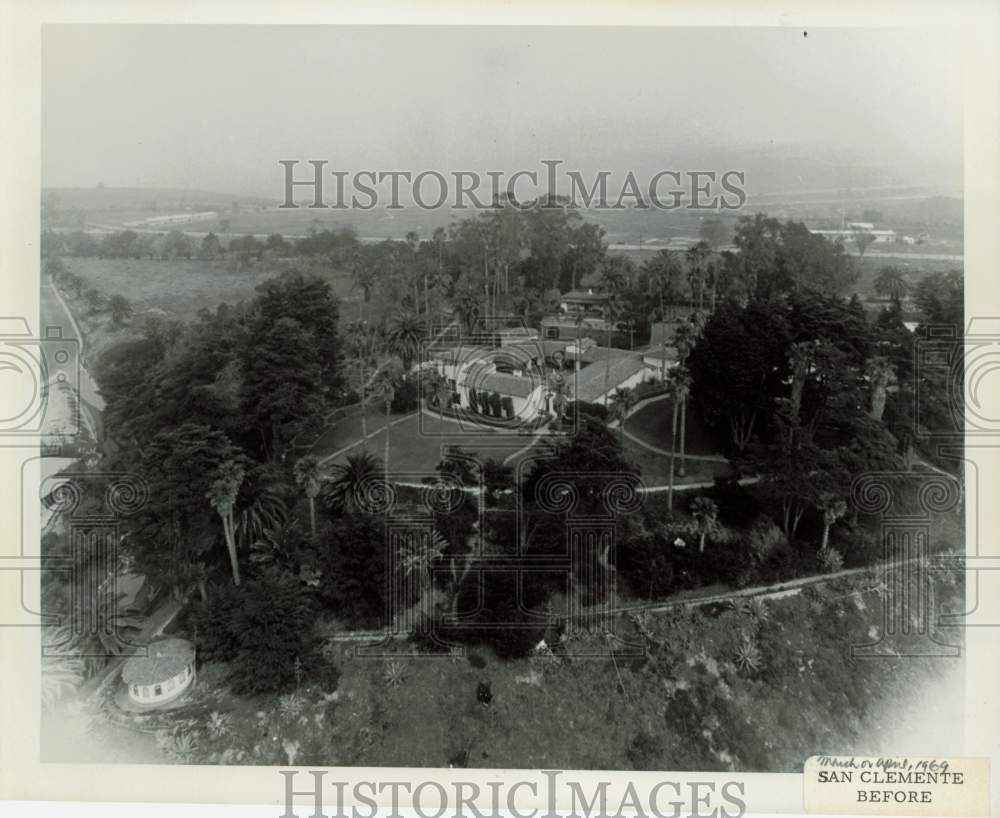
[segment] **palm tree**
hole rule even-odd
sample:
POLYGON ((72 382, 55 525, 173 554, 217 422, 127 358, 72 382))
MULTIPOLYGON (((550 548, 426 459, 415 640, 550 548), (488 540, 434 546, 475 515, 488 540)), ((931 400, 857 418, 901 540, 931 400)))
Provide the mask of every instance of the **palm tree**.
POLYGON ((304 492, 309 502, 310 516, 310 527, 312 535, 315 539, 316 533, 315 501, 320 489, 320 470, 318 458, 313 455, 306 455, 299 459, 294 465, 294 475, 296 483, 304 492))
POLYGON ((235 586, 240 586, 240 575, 236 549, 234 511, 235 501, 245 478, 245 470, 241 460, 231 457, 218 465, 215 478, 206 494, 212 507, 217 511, 222 521, 226 544, 229 556, 235 586))
POLYGON ((674 335, 674 345, 677 352, 678 362, 675 375, 675 383, 677 387, 677 398, 680 403, 680 458, 678 474, 682 477, 686 474, 685 456, 686 434, 686 406, 691 380, 690 376, 686 367, 686 362, 693 346, 695 331, 693 326, 689 323, 682 323, 676 329, 674 335))
POLYGON ((801 341, 793 344, 787 356, 791 372, 790 396, 788 400, 788 410, 789 432, 790 436, 799 425, 802 398, 807 378, 810 371, 813 367, 820 344, 816 341, 801 341))
POLYGON ((324 504, 330 508, 340 509, 350 512, 359 509, 364 486, 370 482, 373 476, 380 474, 383 470, 382 465, 376 456, 364 450, 356 454, 347 455, 346 463, 334 465, 331 470, 331 477, 323 482, 321 493, 324 504))
POLYGON ((429 593, 433 585, 431 570, 434 563, 442 557, 447 547, 447 542, 443 536, 436 531, 432 531, 430 537, 425 539, 420 532, 414 532, 408 536, 401 550, 401 567, 406 575, 414 574, 418 575, 420 586, 420 596, 426 606, 430 603, 429 593))
POLYGON ((709 287, 710 299, 709 313, 714 313, 716 308, 718 292, 719 278, 719 263, 714 260, 709 262, 706 268, 706 285, 709 287))
POLYGON ((419 352, 420 344, 425 332, 423 322, 415 315, 411 313, 398 313, 390 323, 386 338, 389 351, 401 358, 404 371, 408 372, 419 352))
POLYGON ((671 395, 672 410, 671 443, 669 465, 668 494, 668 512, 672 512, 675 474, 675 464, 678 418, 679 391, 678 386, 678 375, 683 373, 674 370, 666 383, 671 395))
POLYGON ((908 285, 901 271, 891 266, 883 266, 874 281, 874 290, 883 297, 900 300, 907 294, 908 285))
POLYGON ((376 344, 379 334, 377 330, 366 322, 362 321, 352 324, 349 328, 349 337, 351 341, 351 348, 355 355, 359 372, 362 437, 363 447, 368 440, 367 421, 367 398, 368 380, 367 367, 376 365, 373 360, 376 344))
POLYGON ((373 386, 375 394, 382 399, 385 410, 385 428, 384 455, 383 462, 385 479, 388 484, 389 478, 391 445, 390 441, 391 433, 391 423, 390 418, 391 408, 396 392, 396 380, 397 370, 391 366, 382 370, 373 386))
POLYGON ((364 320, 364 307, 370 302, 372 290, 378 278, 376 270, 369 262, 363 253, 359 252, 354 255, 352 267, 352 272, 354 279, 354 286, 361 288, 363 297, 361 313, 362 320, 364 320))
POLYGON ((718 508, 715 502, 706 496, 698 496, 691 503, 691 513, 696 522, 699 536, 699 552, 703 553, 707 535, 715 526, 718 512, 718 508))
POLYGON ((453 392, 448 380, 445 375, 438 371, 434 371, 429 375, 430 399, 437 408, 443 413, 449 406, 453 392))
POLYGON ((624 447, 624 442, 625 422, 631 410, 635 406, 637 399, 634 390, 627 388, 617 388, 611 400, 611 415, 619 422, 619 434, 620 446, 624 447))
POLYGON ((576 343, 575 366, 575 371, 579 372, 581 367, 582 347, 581 343, 582 329, 585 319, 585 313, 582 307, 578 305, 574 310, 573 319, 574 326, 576 330, 576 343))
POLYGON ((698 310, 702 310, 704 291, 707 275, 707 265, 708 259, 711 254, 711 248, 707 242, 699 241, 687 250, 686 255, 689 269, 688 278, 692 291, 697 293, 698 310))
POLYGON ((845 501, 832 492, 825 492, 819 495, 816 508, 823 513, 823 532, 820 550, 825 550, 828 546, 830 529, 834 523, 846 514, 847 506, 845 501))
MULTIPOLYGON (((606 334, 606 345, 609 350, 611 346, 611 332, 621 312, 621 308, 618 294, 616 290, 609 290, 606 296, 604 305, 605 315, 604 315, 606 334)), ((608 393, 611 387, 610 382, 610 376, 611 354, 606 355, 605 368, 604 390, 603 394, 605 406, 608 402, 608 393)))
POLYGON ((679 453, 678 476, 682 477, 686 476, 685 450, 686 440, 686 405, 690 390, 691 378, 686 367, 680 365, 674 370, 676 398, 680 405, 679 409, 680 415, 678 427, 679 437, 679 453))
POLYGON ((565 407, 572 394, 572 388, 568 380, 559 371, 550 373, 546 384, 548 396, 552 398, 552 406, 556 419, 561 422, 565 409, 565 407))
POLYGON ((886 356, 877 355, 869 359, 866 372, 870 385, 870 409, 869 414, 873 419, 881 421, 886 406, 887 392, 889 386, 895 379, 895 369, 886 356))
POLYGON ((454 313, 458 317, 460 330, 464 325, 467 334, 471 335, 477 321, 480 316, 480 303, 475 294, 470 289, 462 289, 453 296, 452 303, 454 313))
POLYGON ((238 546, 247 547, 261 538, 267 530, 278 528, 284 525, 287 518, 287 509, 281 494, 275 486, 265 484, 254 489, 253 498, 249 504, 239 512, 236 522, 235 531, 238 546))
POLYGON ((667 383, 667 336, 666 332, 667 310, 667 305, 672 303, 678 292, 677 279, 681 271, 675 256, 669 251, 661 251, 653 261, 657 262, 650 268, 650 282, 651 294, 658 298, 660 319, 663 325, 663 331, 661 335, 661 382, 667 383))

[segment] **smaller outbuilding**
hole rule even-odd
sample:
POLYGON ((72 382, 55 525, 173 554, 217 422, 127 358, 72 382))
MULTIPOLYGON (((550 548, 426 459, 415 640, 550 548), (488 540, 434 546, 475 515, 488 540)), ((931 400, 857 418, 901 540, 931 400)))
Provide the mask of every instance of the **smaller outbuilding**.
POLYGON ((127 687, 129 699, 137 705, 159 705, 175 700, 195 682, 195 648, 188 640, 172 637, 151 642, 147 648, 147 655, 130 657, 122 669, 122 679, 127 687))

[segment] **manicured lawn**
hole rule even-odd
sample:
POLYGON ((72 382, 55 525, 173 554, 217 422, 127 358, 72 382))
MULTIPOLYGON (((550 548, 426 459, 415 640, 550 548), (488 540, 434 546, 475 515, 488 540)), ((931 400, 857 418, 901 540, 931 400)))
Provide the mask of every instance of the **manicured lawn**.
MULTIPOLYGON (((648 443, 663 449, 669 450, 671 445, 672 402, 668 397, 644 406, 629 417, 626 422, 626 431, 648 443)), ((686 452, 693 454, 719 454, 722 450, 722 443, 701 424, 697 413, 689 403, 687 411, 686 452)))
MULTIPOLYGON (((336 416, 330 423, 310 449, 311 453, 321 458, 329 455, 360 440, 362 436, 362 418, 360 407, 351 407, 341 416, 336 416)), ((386 422, 384 408, 377 402, 372 402, 366 408, 367 431, 369 435, 383 428, 386 422)), ((390 423, 403 419, 407 414, 390 414, 390 423)))
MULTIPOLYGON (((396 416, 390 430, 390 466, 392 471, 400 475, 412 475, 411 479, 433 475, 446 446, 458 446, 482 459, 503 459, 529 444, 532 440, 531 436, 511 434, 507 431, 465 426, 427 414, 413 414, 409 416, 396 416)), ((360 416, 349 420, 342 431, 334 430, 324 445, 334 451, 360 439, 360 416)), ((367 448, 381 459, 384 453, 385 433, 384 416, 370 425, 367 448)), ((360 444, 334 458, 331 463, 344 462, 349 454, 360 451, 360 444)), ((320 454, 320 449, 314 449, 315 453, 320 454)))
MULTIPOLYGON (((643 483, 647 486, 660 486, 667 485, 669 481, 669 457, 653 452, 626 438, 624 447, 626 456, 641 469, 643 483)), ((675 472, 675 485, 711 482, 717 476, 730 476, 733 472, 728 463, 686 459, 686 473, 683 478, 675 472)), ((675 470, 679 463, 679 457, 675 464, 675 470)))
MULTIPOLYGON (((408 476, 411 481, 434 474, 446 446, 457 446, 484 459, 504 459, 515 454, 510 463, 518 478, 532 468, 532 462, 542 450, 540 444, 521 452, 532 440, 531 435, 460 424, 428 414, 391 415, 390 464, 393 471, 408 476)), ((340 419, 327 430, 311 451, 321 458, 339 452, 327 465, 345 462, 348 455, 361 451, 361 416, 358 410, 347 417, 340 419)), ((644 482, 650 486, 667 485, 669 478, 669 457, 659 454, 625 438, 624 447, 626 456, 641 469, 644 482)), ((710 482, 717 476, 728 476, 733 472, 727 463, 687 459, 686 476, 675 475, 675 484, 710 482)), ((379 458, 383 458, 385 439, 385 414, 369 406, 367 448, 379 458)))

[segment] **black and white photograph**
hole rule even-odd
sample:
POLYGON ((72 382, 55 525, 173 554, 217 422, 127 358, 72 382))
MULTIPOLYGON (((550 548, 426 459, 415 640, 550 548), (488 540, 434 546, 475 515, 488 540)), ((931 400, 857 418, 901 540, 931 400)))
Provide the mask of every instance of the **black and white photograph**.
MULTIPOLYGON (((811 757, 820 782, 851 783, 859 801, 929 804, 920 791, 963 782, 944 760, 896 768, 880 759, 968 757, 967 633, 978 587, 966 564, 971 496, 965 435, 996 432, 970 352, 966 283, 966 118, 961 37, 949 30, 903 26, 575 26, 571 14, 559 25, 289 25, 48 23, 41 31, 37 211, 38 315, 3 316, 1 384, 23 407, 0 430, 4 443, 35 435, 39 482, 13 489, 38 517, 37 617, 40 639, 39 760, 43 765, 396 768, 803 774, 811 757)), ((713 789, 710 803, 733 817, 746 809, 744 787, 713 789)), ((697 810, 698 794, 673 799, 697 810)))

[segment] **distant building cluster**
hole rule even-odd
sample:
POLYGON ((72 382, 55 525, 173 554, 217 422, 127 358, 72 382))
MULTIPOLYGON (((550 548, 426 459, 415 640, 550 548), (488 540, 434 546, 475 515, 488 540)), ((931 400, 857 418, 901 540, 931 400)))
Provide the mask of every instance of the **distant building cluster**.
POLYGON ((152 227, 175 224, 180 224, 190 222, 208 221, 220 218, 218 211, 202 211, 204 212, 173 214, 146 218, 146 219, 123 223, 127 227, 152 227))
POLYGON ((565 383, 565 399, 607 405, 617 389, 627 389, 658 379, 664 370, 676 364, 676 356, 672 347, 643 352, 599 345, 595 338, 584 335, 571 338, 540 338, 535 330, 497 330, 486 343, 440 344, 429 352, 422 364, 423 369, 436 371, 445 379, 450 390, 447 408, 502 421, 530 422, 554 411, 551 378, 558 375, 565 383))
POLYGON ((870 236, 875 244, 897 242, 897 232, 890 229, 875 229, 873 224, 865 222, 853 222, 847 224, 845 229, 834 230, 830 229, 814 229, 810 231, 814 234, 823 236, 833 241, 851 240, 862 234, 870 236))

